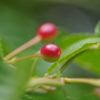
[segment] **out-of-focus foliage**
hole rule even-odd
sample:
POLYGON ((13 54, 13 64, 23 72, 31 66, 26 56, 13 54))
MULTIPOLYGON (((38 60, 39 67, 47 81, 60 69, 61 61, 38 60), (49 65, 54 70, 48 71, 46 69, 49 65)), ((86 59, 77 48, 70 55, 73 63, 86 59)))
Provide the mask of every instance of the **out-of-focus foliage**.
MULTIPOLYGON (((65 36, 67 32, 68 33, 74 32, 74 33, 83 31, 85 32, 89 32, 93 33, 94 27, 97 21, 99 20, 100 16, 99 14, 100 10, 100 1, 98 0, 42 0, 44 1, 38 0, 16 0, 18 1, 10 0, 2 0, 0 3, 0 39, 1 37, 0 46, 0 50, 1 48, 0 55, 2 52, 3 56, 4 56, 11 52, 11 51, 15 49, 35 36, 35 33, 38 26, 42 23, 48 21, 48 22, 52 22, 59 26, 62 30, 60 30, 60 33, 57 39, 52 42, 56 44, 57 44, 62 48, 66 49, 65 45, 66 46, 70 46, 69 43, 72 44, 76 43, 82 39, 84 40, 93 36, 85 36, 85 35, 77 37, 77 34, 74 38, 74 36, 67 36, 71 38, 67 39, 67 41, 65 36), (63 40, 60 39, 63 37, 65 37, 63 40), (91 15, 93 17, 90 19, 91 15), (60 44, 64 42, 65 44, 60 44), (63 41, 66 40, 66 41, 66 42, 63 41)), ((25 88, 28 81, 31 75, 40 77, 44 75, 47 71, 48 67, 52 64, 47 63, 41 59, 37 60, 37 62, 35 66, 32 66, 34 62, 34 59, 26 59, 22 61, 15 63, 12 67, 4 62, 1 55, 0 56, 0 100, 49 100, 53 99, 62 100, 60 99, 67 100, 98 100, 100 99, 97 95, 93 93, 94 86, 86 85, 80 85, 68 84, 62 87, 57 88, 57 90, 53 92, 43 93, 44 94, 34 93, 28 94, 24 93, 25 88), (34 67, 33 70, 30 69, 34 67)), ((99 74, 99 54, 100 56, 99 50, 95 51, 91 51, 87 52, 80 56, 75 59, 75 62, 83 68, 92 70, 94 74, 98 72, 99 74)), ((91 74, 83 69, 81 69, 72 64, 69 68, 65 70, 64 74, 61 76, 68 77, 66 76, 73 77, 99 77, 92 74, 91 74)), ((16 57, 20 57, 33 54, 39 50, 45 43, 40 43, 24 51, 17 55, 16 56, 16 57)))

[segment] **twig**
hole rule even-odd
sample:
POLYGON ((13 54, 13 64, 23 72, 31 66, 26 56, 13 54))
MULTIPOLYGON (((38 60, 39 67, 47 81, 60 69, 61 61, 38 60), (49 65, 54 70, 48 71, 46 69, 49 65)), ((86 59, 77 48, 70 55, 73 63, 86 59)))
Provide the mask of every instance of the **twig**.
POLYGON ((41 37, 38 35, 26 43, 16 49, 10 53, 6 56, 5 55, 4 59, 7 60, 13 57, 13 56, 26 49, 37 43, 41 41, 41 37))
POLYGON ((63 78, 63 81, 66 83, 83 83, 92 85, 100 87, 100 79, 87 78, 63 78))
POLYGON ((37 57, 41 57, 41 54, 39 53, 37 54, 36 54, 28 56, 22 57, 17 59, 6 61, 8 63, 12 63, 25 59, 33 57, 36 58, 37 57))

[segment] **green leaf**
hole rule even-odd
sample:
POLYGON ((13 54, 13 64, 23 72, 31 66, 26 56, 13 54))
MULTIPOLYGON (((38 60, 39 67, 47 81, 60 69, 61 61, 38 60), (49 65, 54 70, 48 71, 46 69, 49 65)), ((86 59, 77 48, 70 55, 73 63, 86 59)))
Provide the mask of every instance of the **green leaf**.
POLYGON ((57 44, 62 50, 64 50, 70 46, 78 42, 79 41, 84 39, 92 38, 93 37, 94 38, 95 36, 88 33, 75 33, 70 35, 64 35, 59 37, 59 38, 57 38, 58 39, 58 41, 54 41, 55 44, 57 44), (59 41, 59 42, 58 42, 59 41))
MULTIPOLYGON (((27 60, 28 61, 23 61, 24 62, 22 65, 22 61, 21 60, 20 62, 15 64, 14 63, 12 68, 12 65, 9 65, 4 62, 2 58, 2 49, 3 49, 1 46, 0 51, 0 100, 17 100, 18 98, 21 94, 25 87, 28 80, 30 76, 30 74, 27 75, 26 72, 29 73, 30 73, 30 69, 32 65, 31 64, 34 62, 31 60, 29 58, 29 61, 27 60), (26 64, 26 66, 28 65, 29 67, 25 67, 26 64), (29 62, 28 63, 29 64, 25 63, 25 62, 29 62), (20 64, 20 66, 17 65, 20 64), (32 61, 32 63, 30 62, 32 61), (16 69, 15 67, 16 65, 16 69), (21 65, 20 63, 21 62, 21 65)), ((0 43, 1 45, 1 41, 0 43)))
MULTIPOLYGON (((19 3, 18 2, 14 4, 9 2, 7 5, 5 2, 0 3, 0 22, 0 37, 2 40, 0 43, 0 54, 3 50, 3 57, 18 47, 32 38, 33 34, 33 32, 35 32, 36 23, 33 28, 31 32, 30 23, 33 19, 30 18, 30 7, 28 7, 24 5, 19 5, 19 3), (2 47, 1 45, 2 43, 2 47), (21 9, 23 10, 20 10, 21 9), (26 11, 23 11, 24 10, 26 11)), ((30 78, 32 70, 32 64, 34 63, 34 59, 28 59, 9 65, 5 63, 4 62, 1 57, 2 57, 2 55, 0 55, 0 95, 0 100, 17 100, 19 97, 23 92, 26 88, 26 83, 27 85, 28 81, 30 78)), ((15 56, 17 57, 21 57, 33 54, 38 50, 39 50, 40 47, 36 47, 29 49, 15 56)))
MULTIPOLYGON (((60 87, 56 89, 56 91, 51 90, 51 91, 48 91, 46 93, 33 93, 33 94, 31 93, 31 94, 29 94, 31 97, 35 98, 35 100, 61 100, 62 99, 62 100, 66 100, 66 97, 60 87)), ((33 100, 34 100, 34 99, 33 100)))
POLYGON ((100 76, 100 65, 99 61, 100 55, 100 49, 96 50, 94 50, 88 51, 83 54, 82 54, 75 59, 74 62, 75 63, 78 65, 80 65, 80 67, 81 67, 92 72, 93 73, 100 76))
POLYGON ((94 32, 95 30, 95 34, 100 37, 100 21, 99 21, 96 26, 94 32))
POLYGON ((17 73, 20 72, 10 67, 9 65, 5 64, 1 57, 1 54, 0 56, 0 100, 17 100, 17 99, 19 95, 22 90, 21 85, 23 85, 19 82, 17 81, 20 81, 20 78, 18 78, 17 73))
POLYGON ((0 43, 0 100, 17 100, 18 98, 19 95, 20 97, 20 92, 24 89, 20 86, 22 86, 21 80, 19 76, 18 75, 19 71, 11 67, 12 66, 7 64, 3 61, 2 56, 2 51, 1 40, 0 43))
POLYGON ((33 97, 31 97, 31 96, 27 94, 23 94, 21 98, 21 100, 37 100, 33 97))
MULTIPOLYGON (((48 69, 48 73, 50 74, 61 64, 67 60, 71 58, 75 55, 84 50, 92 45, 100 42, 100 38, 90 38, 86 39, 79 41, 76 43, 72 45, 67 48, 66 47, 66 51, 65 49, 62 55, 65 55, 62 57, 56 62, 48 69)), ((66 43, 67 43, 67 42, 66 41, 66 43)))

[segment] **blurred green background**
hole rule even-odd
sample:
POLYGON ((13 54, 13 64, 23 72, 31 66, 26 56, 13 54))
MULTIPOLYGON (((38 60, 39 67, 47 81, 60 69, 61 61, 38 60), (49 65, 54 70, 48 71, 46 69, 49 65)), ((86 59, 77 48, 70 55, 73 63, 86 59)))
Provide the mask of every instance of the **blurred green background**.
MULTIPOLYGON (((2 39, 2 46, 4 49, 4 55, 8 54, 10 52, 22 44, 26 42, 30 39, 35 36, 35 33, 38 26, 43 23, 47 22, 51 22, 55 24, 59 27, 60 32, 64 34, 70 34, 74 33, 75 34, 80 33, 87 34, 85 33, 93 34, 95 26, 100 19, 100 0, 0 0, 0 36, 2 39)), ((58 88, 55 92, 51 93, 43 94, 31 94, 23 95, 21 100, 62 100, 100 100, 100 99, 97 94, 93 93, 94 86, 86 85, 72 84, 68 84, 61 88, 58 88)), ((94 78, 98 78, 100 77, 82 68, 76 64, 73 63, 69 65, 69 66, 64 72, 62 76, 67 77, 81 77, 94 78)), ((35 76, 42 76, 46 73, 48 68, 51 64, 47 63, 41 59, 40 58, 37 62, 33 72, 34 77, 35 76)), ((17 56, 22 56, 29 55, 36 52, 38 50, 46 43, 40 43, 30 49, 26 50, 22 53, 17 56)))

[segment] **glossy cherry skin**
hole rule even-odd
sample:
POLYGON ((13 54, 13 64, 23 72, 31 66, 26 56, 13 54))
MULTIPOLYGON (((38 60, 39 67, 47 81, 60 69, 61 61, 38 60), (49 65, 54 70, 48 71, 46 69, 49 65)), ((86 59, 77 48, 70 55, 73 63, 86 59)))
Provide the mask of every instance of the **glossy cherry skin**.
POLYGON ((41 50, 41 56, 45 61, 49 62, 53 62, 57 61, 60 57, 61 53, 61 49, 56 45, 52 44, 48 44, 44 46, 43 46, 41 50))
POLYGON ((47 22, 49 23, 45 23, 40 26, 37 30, 37 35, 40 35, 42 37, 42 41, 46 42, 49 41, 53 40, 57 35, 57 33, 58 29, 57 29, 56 25, 53 24, 53 23, 47 22))

